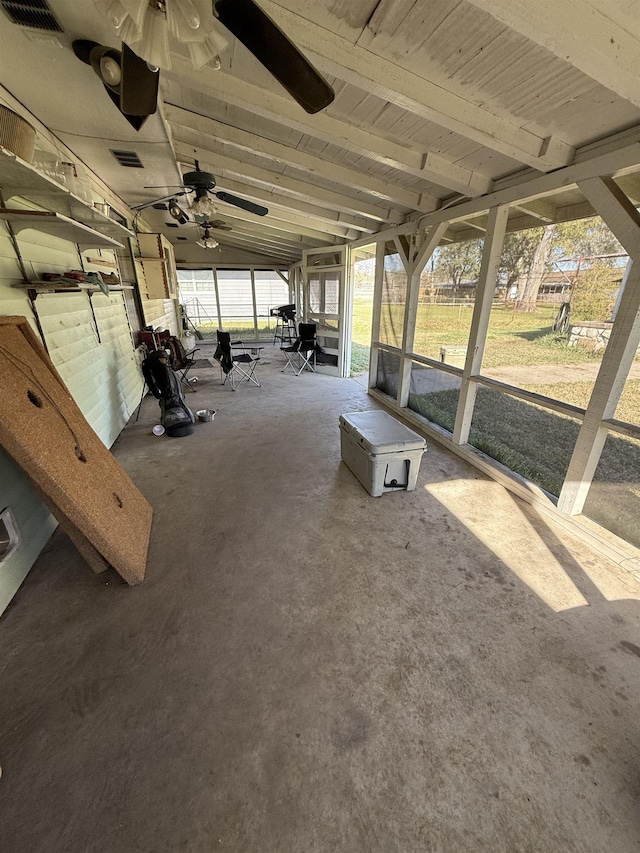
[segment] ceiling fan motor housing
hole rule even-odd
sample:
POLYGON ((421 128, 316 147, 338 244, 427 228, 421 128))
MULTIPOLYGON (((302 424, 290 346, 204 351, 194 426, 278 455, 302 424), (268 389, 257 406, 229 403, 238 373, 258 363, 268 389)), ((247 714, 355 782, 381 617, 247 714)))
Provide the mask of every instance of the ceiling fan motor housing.
POLYGON ((201 197, 205 191, 214 189, 216 186, 216 181, 214 176, 210 173, 203 171, 194 171, 183 174, 183 180, 184 184, 189 187, 195 189, 198 197, 201 197))

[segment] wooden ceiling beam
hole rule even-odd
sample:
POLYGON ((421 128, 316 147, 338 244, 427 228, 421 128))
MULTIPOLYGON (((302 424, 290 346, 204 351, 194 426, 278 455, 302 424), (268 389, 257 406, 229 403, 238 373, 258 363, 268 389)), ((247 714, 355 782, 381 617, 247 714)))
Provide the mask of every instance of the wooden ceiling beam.
POLYGON ((163 74, 163 94, 166 101, 188 101, 191 88, 193 100, 198 101, 198 93, 204 93, 220 101, 232 104, 268 120, 283 123, 288 127, 354 153, 437 185, 451 191, 474 197, 490 191, 492 182, 490 177, 480 171, 461 166, 441 155, 387 139, 351 123, 335 118, 323 111, 308 117, 291 98, 276 94, 225 72, 205 69, 195 73, 189 63, 177 57, 174 63, 175 71, 163 74))
POLYGON ((252 166, 208 150, 204 147, 175 142, 176 157, 186 162, 193 162, 194 158, 202 160, 207 159, 210 164, 210 170, 217 177, 229 176, 264 186, 271 190, 284 189, 295 194, 298 198, 316 204, 323 202, 335 210, 362 216, 381 222, 387 222, 394 225, 399 223, 404 218, 398 209, 375 205, 370 202, 348 196, 261 168, 252 166))
POLYGON ((270 160, 280 168, 288 166, 305 172, 311 180, 318 179, 331 182, 369 194, 377 198, 422 212, 431 212, 437 208, 439 199, 426 193, 413 191, 388 181, 378 179, 364 172, 333 163, 314 155, 271 140, 171 104, 165 104, 165 114, 173 130, 174 141, 195 142, 201 141, 202 137, 212 138, 239 151, 239 157, 246 153, 270 160))

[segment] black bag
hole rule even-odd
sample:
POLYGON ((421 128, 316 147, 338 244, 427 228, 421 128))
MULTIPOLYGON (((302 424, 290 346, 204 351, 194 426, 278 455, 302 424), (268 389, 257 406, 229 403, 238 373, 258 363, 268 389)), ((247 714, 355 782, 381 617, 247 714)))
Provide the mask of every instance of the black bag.
POLYGON ((161 412, 161 422, 169 436, 180 437, 192 434, 195 430, 195 417, 185 403, 179 379, 169 363, 169 354, 163 350, 151 351, 142 364, 143 375, 151 393, 158 399, 161 412))

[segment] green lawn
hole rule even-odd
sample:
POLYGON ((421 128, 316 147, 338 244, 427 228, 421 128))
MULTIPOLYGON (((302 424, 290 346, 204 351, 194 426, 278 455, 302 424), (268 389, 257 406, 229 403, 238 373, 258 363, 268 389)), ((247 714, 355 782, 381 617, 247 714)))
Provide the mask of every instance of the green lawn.
MULTIPOLYGON (((559 495, 581 424, 575 420, 487 388, 480 388, 477 395, 469 443, 552 494, 559 495)), ((585 507, 585 514, 621 537, 640 547, 640 441, 609 434, 585 507)), ((409 396, 409 408, 448 430, 453 431, 459 391, 452 389, 429 394, 409 396)), ((576 389, 575 402, 580 405, 580 394, 576 389)), ((589 383, 573 383, 577 386, 589 383)))
MULTIPOLYGON (((469 441, 475 447, 554 495, 559 494, 580 427, 579 421, 486 388, 479 388, 469 441)), ((550 330, 557 310, 552 306, 544 306, 534 313, 513 313, 511 306, 497 306, 492 309, 483 367, 563 365, 591 362, 598 363, 602 358, 580 347, 569 347, 567 337, 554 335, 550 330)), ((585 514, 626 540, 640 546, 640 442, 620 436, 609 435, 585 507, 585 514)), ((415 351, 437 360, 442 345, 466 345, 471 319, 471 308, 420 305, 418 309, 415 351)), ((452 432, 459 394, 455 389, 409 395, 410 408, 452 432)), ((567 382, 556 384, 523 384, 524 388, 586 409, 593 387, 593 382, 567 382)), ((617 418, 636 424, 640 424, 640 380, 627 380, 616 414, 617 418)), ((397 392, 397 358, 387 354, 382 357, 386 378, 378 384, 380 389, 394 397, 397 392)), ((382 314, 389 325, 398 326, 403 306, 386 306, 382 314)))
MULTIPOLYGON (((501 304, 492 308, 483 365, 489 367, 547 364, 573 364, 600 360, 601 356, 593 354, 584 348, 568 346, 567 337, 552 334, 552 325, 557 313, 557 306, 543 305, 534 313, 514 312, 510 304, 501 304)), ((470 328, 473 309, 471 305, 447 306, 420 304, 418 308, 414 351, 424 356, 439 360, 441 346, 453 345, 466 346, 470 328)), ((367 347, 370 340, 370 303, 355 303, 352 340, 367 347)), ((384 305, 382 312, 382 341, 392 343, 393 338, 386 332, 402 330, 403 305, 384 305)))

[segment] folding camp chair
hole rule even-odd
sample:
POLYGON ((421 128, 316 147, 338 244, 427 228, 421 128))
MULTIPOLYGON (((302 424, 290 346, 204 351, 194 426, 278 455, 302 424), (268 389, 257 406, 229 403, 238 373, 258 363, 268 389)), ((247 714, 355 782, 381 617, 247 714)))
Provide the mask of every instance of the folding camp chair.
POLYGON ((255 375, 255 370, 260 358, 247 351, 241 341, 231 342, 229 333, 218 330, 217 335, 218 345, 213 358, 220 363, 222 384, 224 385, 229 379, 231 390, 235 391, 237 379, 248 381, 259 387, 260 383, 255 375), (242 351, 234 355, 231 347, 241 347, 242 351))
POLYGON ((188 374, 196 361, 194 354, 200 349, 197 347, 187 352, 178 337, 171 335, 164 344, 164 348, 168 350, 170 357, 170 363, 173 370, 177 373, 183 388, 195 392, 196 389, 192 387, 192 383, 197 383, 198 377, 189 378, 188 374))
POLYGON ((317 327, 315 323, 300 323, 298 327, 298 336, 292 345, 280 348, 287 358, 287 363, 281 372, 290 370, 297 376, 306 368, 315 373, 315 357, 317 344, 316 333, 317 327))

